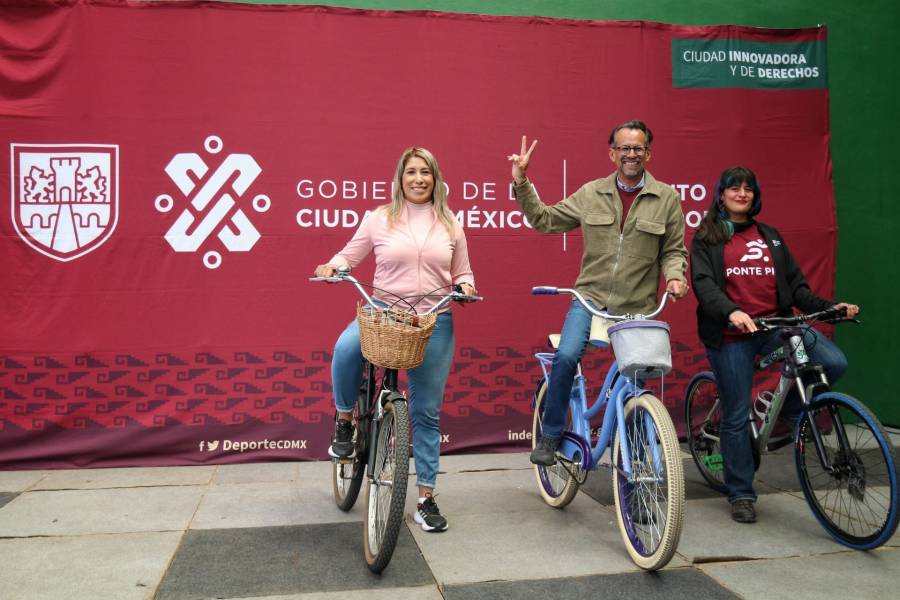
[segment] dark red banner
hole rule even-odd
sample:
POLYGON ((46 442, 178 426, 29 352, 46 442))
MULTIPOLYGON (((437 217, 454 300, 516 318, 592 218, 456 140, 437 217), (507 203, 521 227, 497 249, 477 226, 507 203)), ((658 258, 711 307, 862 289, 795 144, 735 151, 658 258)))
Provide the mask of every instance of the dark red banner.
MULTIPOLYGON (((828 297, 833 289, 835 225, 828 140, 827 89, 823 88, 825 29, 781 31, 734 27, 685 27, 639 22, 598 22, 215 3, 125 3, 100 1, 3 3, 0 8, 0 188, 9 193, 0 224, 0 466, 17 468, 86 465, 182 464, 324 457, 333 418, 329 362, 335 338, 353 316, 356 298, 352 288, 308 283, 312 270, 345 244, 366 212, 389 201, 394 166, 404 147, 420 144, 436 154, 448 183, 450 206, 464 226, 482 303, 456 310, 456 355, 443 406, 444 451, 499 449, 530 444, 530 399, 540 371, 532 355, 561 324, 568 303, 562 298, 530 296, 531 285, 572 285, 580 264, 581 234, 545 235, 531 231, 511 195, 507 155, 517 150, 522 133, 540 140, 529 174, 545 201, 552 203, 611 170, 605 141, 613 125, 632 118, 645 119, 655 134, 650 172, 681 192, 689 240, 710 200, 717 173, 738 163, 755 169, 764 191, 763 220, 781 229, 817 292, 828 297)), ((671 324, 675 368, 665 381, 664 399, 679 427, 684 386, 707 363, 695 334, 694 299, 686 299, 663 314, 671 324)), ((609 353, 593 350, 586 360, 587 373, 599 385, 609 353)), ((356 275, 371 278, 371 262, 356 275)))

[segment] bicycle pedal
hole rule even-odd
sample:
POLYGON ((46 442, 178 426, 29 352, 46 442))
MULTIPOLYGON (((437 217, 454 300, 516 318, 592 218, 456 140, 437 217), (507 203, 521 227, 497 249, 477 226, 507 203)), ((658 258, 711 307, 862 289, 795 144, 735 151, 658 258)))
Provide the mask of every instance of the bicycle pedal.
POLYGON ((347 464, 352 464, 354 460, 354 457, 348 457, 338 458, 332 457, 331 460, 333 463, 340 464, 349 465, 347 464))

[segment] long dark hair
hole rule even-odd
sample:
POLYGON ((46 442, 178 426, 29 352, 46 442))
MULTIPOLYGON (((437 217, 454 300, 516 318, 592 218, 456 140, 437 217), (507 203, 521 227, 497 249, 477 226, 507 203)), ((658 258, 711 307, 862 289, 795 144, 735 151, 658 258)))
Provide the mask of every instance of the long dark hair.
POLYGON ((709 209, 701 221, 696 237, 710 244, 720 244, 728 241, 734 235, 734 225, 730 220, 721 198, 724 190, 735 185, 745 184, 749 186, 754 193, 753 202, 747 216, 752 218, 761 212, 761 191, 755 174, 748 167, 736 166, 723 171, 717 182, 713 198, 709 209))

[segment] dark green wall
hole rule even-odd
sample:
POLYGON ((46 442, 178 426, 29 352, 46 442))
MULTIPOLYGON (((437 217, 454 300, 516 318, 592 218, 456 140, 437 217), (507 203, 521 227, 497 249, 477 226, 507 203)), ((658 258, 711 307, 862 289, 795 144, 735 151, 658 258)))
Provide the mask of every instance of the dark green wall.
MULTIPOLYGON (((890 175, 898 163, 898 90, 897 61, 900 57, 900 3, 896 0, 869 0, 860 3, 837 0, 788 0, 755 2, 751 0, 650 0, 643 2, 612 0, 501 0, 489 2, 474 0, 368 0, 332 2, 321 0, 315 4, 381 9, 421 9, 505 15, 525 15, 604 20, 646 20, 688 25, 733 24, 779 28, 827 25, 833 173, 839 230, 837 298, 861 305, 863 326, 844 325, 837 330, 837 340, 847 355, 852 366, 837 388, 860 398, 874 410, 884 422, 900 426, 900 401, 882 391, 892 368, 887 364, 897 358, 899 328, 891 312, 900 275, 900 233, 895 229, 900 199, 893 188, 898 178, 890 175)), ((772 150, 782 155, 785 169, 792 169, 790 148, 772 150)))

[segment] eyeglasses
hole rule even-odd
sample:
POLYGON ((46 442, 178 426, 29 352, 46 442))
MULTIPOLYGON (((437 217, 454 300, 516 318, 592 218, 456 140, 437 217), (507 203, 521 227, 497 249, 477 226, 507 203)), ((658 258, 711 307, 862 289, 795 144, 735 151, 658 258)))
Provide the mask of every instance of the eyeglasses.
POLYGON ((624 155, 628 155, 633 151, 637 156, 641 156, 645 154, 650 148, 643 146, 613 146, 613 149, 620 153, 624 155))

